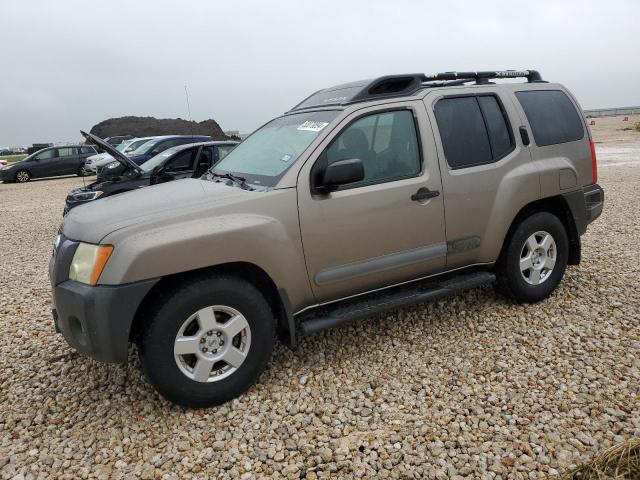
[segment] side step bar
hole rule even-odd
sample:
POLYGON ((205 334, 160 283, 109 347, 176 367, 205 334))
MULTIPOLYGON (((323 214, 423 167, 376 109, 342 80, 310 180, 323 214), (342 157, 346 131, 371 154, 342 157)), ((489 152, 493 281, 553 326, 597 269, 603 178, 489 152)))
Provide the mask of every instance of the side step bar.
POLYGON ((493 273, 480 271, 466 274, 462 274, 443 280, 429 281, 427 280, 393 288, 385 292, 378 292, 359 297, 334 305, 329 305, 299 319, 302 332, 306 335, 339 326, 382 312, 417 303, 433 300, 452 295, 486 284, 494 282, 496 278, 493 273))

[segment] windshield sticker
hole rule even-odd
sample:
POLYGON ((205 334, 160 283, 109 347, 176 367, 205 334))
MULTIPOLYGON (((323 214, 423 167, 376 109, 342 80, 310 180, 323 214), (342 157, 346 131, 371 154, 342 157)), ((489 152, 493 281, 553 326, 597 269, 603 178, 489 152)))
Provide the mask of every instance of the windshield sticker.
POLYGON ((306 121, 298 127, 297 130, 301 130, 317 132, 321 131, 324 128, 328 125, 328 122, 322 122, 306 121))
POLYGON ((282 156, 280 160, 283 162, 288 162, 292 159, 292 155, 288 154, 286 154, 282 156))

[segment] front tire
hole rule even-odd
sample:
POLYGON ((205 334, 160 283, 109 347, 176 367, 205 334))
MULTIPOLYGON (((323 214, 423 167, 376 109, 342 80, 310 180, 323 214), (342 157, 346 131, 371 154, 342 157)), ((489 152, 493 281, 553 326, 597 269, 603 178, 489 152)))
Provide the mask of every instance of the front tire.
POLYGON ((26 170, 19 170, 15 175, 15 181, 18 183, 24 183, 28 182, 31 178, 30 173, 26 170))
POLYGON ((257 379, 266 366, 271 355, 275 337, 275 320, 270 307, 262 294, 250 283, 239 278, 223 275, 217 275, 212 277, 193 281, 177 287, 168 294, 164 293, 146 314, 146 325, 138 343, 140 359, 144 373, 159 393, 172 402, 182 406, 199 408, 222 404, 245 392, 257 379))
POLYGON ((564 225, 556 216, 548 212, 538 212, 521 221, 507 240, 496 268, 499 290, 517 302, 534 303, 547 298, 555 289, 563 277, 567 265, 569 248, 568 238, 564 225))

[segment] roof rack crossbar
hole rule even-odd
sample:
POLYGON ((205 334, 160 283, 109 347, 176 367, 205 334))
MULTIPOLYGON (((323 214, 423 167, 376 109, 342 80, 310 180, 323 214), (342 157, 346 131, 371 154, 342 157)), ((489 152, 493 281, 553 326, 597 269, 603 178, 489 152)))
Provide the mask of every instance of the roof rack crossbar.
POLYGON ((457 81, 464 80, 469 81, 474 80, 478 83, 486 83, 488 79, 507 78, 526 78, 529 83, 543 81, 538 71, 534 70, 503 70, 501 71, 489 71, 467 72, 448 72, 433 74, 425 74, 422 79, 423 82, 436 81, 457 81))

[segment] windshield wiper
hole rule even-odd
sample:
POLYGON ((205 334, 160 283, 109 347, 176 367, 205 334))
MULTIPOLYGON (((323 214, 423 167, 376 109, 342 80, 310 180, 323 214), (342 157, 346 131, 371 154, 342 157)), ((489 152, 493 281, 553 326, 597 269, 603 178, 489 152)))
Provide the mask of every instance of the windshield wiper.
POLYGON ((249 190, 254 190, 251 186, 246 183, 246 179, 244 177, 232 174, 227 172, 228 173, 221 174, 210 171, 208 174, 210 176, 214 176, 214 177, 227 179, 238 184, 241 188, 249 190))

